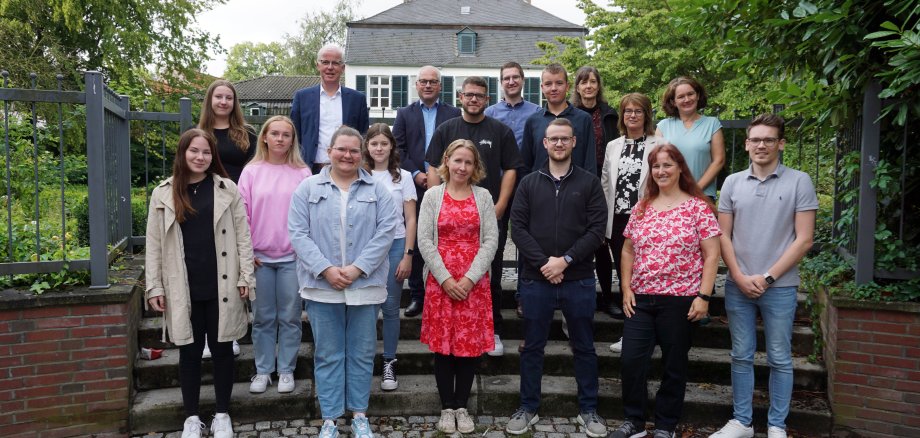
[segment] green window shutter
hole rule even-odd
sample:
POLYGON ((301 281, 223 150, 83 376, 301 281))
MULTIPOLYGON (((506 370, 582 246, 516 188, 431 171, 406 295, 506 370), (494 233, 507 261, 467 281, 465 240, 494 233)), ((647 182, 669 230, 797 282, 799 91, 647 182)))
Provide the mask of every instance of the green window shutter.
POLYGON ((537 105, 541 105, 541 100, 540 78, 531 77, 525 78, 524 91, 524 99, 537 105))
POLYGON ((365 75, 359 75, 357 76, 356 77, 356 90, 362 93, 367 94, 367 76, 365 75))
POLYGON ((441 77, 442 89, 440 98, 440 102, 449 104, 453 105, 455 101, 454 78, 452 77, 441 77))
POLYGON ((489 105, 494 104, 498 102, 498 77, 488 77, 487 79, 488 85, 489 105))
POLYGON ((476 34, 472 33, 461 32, 458 36, 458 50, 459 54, 464 55, 474 55, 476 48, 476 34))
POLYGON ((391 99, 392 109, 408 106, 408 75, 392 76, 392 101, 391 99))

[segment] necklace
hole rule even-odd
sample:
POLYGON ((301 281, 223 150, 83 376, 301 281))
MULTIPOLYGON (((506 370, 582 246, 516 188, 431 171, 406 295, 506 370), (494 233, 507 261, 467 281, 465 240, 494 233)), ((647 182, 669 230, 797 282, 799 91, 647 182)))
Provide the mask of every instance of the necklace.
POLYGON ((200 181, 192 187, 192 193, 193 195, 197 195, 197 190, 204 180, 202 180, 200 181))

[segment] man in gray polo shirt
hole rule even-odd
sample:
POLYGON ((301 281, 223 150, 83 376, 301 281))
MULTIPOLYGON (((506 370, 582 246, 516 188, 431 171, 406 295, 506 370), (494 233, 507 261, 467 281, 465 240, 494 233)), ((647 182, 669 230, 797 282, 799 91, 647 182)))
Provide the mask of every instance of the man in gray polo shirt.
POLYGON ((723 234, 721 238, 722 257, 730 272, 725 288, 725 303, 732 339, 732 377, 734 417, 719 431, 710 437, 751 437, 755 434, 752 422, 752 403, 754 383, 753 360, 756 347, 756 318, 759 310, 763 321, 770 376, 770 405, 767 424, 768 438, 786 437, 785 420, 789 411, 793 382, 791 340, 799 277, 797 264, 812 246, 818 200, 813 185, 808 174, 782 166, 779 153, 784 149, 784 120, 777 115, 763 114, 754 119, 748 128, 745 146, 751 161, 749 169, 730 175, 724 182, 719 199, 719 221, 723 234))

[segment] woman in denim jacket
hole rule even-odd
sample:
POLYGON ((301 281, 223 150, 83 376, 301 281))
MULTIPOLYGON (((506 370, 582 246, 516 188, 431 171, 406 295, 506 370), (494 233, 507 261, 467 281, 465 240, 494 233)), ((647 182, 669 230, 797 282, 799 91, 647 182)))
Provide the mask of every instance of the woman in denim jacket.
POLYGON ((293 194, 288 224, 292 245, 297 256, 297 272, 302 297, 307 301, 307 311, 315 343, 314 361, 316 389, 324 422, 320 434, 322 438, 337 438, 336 419, 344 414, 346 409, 353 413, 352 430, 356 438, 372 438, 372 434, 365 414, 368 406, 376 344, 376 316, 387 295, 388 252, 393 241, 397 220, 396 208, 386 188, 376 183, 371 175, 361 167, 361 134, 352 128, 343 126, 334 133, 328 152, 332 163, 301 183, 293 194))

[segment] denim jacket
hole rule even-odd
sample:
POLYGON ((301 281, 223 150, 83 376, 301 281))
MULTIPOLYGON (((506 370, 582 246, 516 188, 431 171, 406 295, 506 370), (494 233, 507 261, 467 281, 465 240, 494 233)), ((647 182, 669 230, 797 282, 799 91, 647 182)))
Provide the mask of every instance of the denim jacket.
POLYGON ((376 183, 371 175, 363 169, 359 169, 359 178, 351 184, 348 194, 345 237, 345 260, 342 260, 340 198, 342 193, 332 180, 327 166, 321 172, 302 181, 293 194, 289 214, 288 227, 292 245, 297 257, 297 272, 300 288, 334 289, 320 273, 332 266, 342 267, 353 264, 364 273, 353 282, 349 290, 370 287, 386 288, 388 267, 388 252, 392 244, 397 223, 396 207, 385 186, 376 183))

